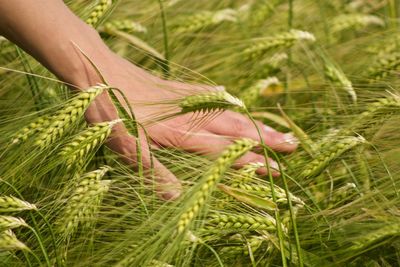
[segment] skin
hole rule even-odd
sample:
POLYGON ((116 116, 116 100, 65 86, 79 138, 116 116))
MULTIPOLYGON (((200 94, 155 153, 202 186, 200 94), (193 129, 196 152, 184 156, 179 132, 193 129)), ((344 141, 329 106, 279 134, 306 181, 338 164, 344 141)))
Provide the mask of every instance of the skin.
MULTIPOLYGON (((41 63, 62 81, 68 83, 74 90, 82 90, 102 82, 101 78, 82 52, 95 64, 108 84, 123 91, 130 103, 139 122, 143 124, 152 142, 155 147, 174 147, 188 151, 210 156, 216 156, 236 138, 247 137, 259 141, 258 133, 249 119, 238 113, 226 111, 201 123, 193 126, 193 114, 175 116, 161 122, 154 120, 156 114, 163 115, 167 111, 165 105, 156 106, 143 104, 176 99, 203 91, 219 90, 210 86, 186 84, 181 82, 164 80, 149 73, 117 55, 106 46, 96 31, 74 15, 61 0, 0 0, 0 34, 19 46, 41 63)), ((135 167, 136 161, 136 139, 128 133, 123 123, 118 123, 106 144, 127 163, 135 167)), ((153 159, 158 194, 165 199, 176 199, 181 194, 181 185, 178 179, 163 165, 157 159, 153 159)), ((297 143, 292 135, 279 132, 257 121, 266 145, 279 152, 291 152, 296 149, 297 143)), ((86 112, 86 120, 91 123, 113 120, 118 118, 116 110, 106 92, 96 99, 86 112)), ((265 162, 264 157, 253 152, 249 152, 237 161, 235 166, 239 167, 252 162, 265 162)), ((148 170, 151 164, 149 149, 142 132, 142 159, 144 168, 148 170)), ((277 169, 277 164, 270 158, 269 165, 277 169)), ((266 168, 259 168, 258 174, 266 174, 266 168)), ((278 170, 271 174, 279 176, 278 170)))

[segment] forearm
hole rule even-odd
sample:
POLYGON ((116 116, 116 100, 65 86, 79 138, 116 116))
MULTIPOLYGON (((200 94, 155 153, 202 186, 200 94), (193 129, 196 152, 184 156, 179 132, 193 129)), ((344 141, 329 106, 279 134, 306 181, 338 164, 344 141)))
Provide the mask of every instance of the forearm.
POLYGON ((0 35, 4 36, 22 48, 34 57, 56 75, 61 80, 79 87, 84 88, 101 81, 95 70, 79 49, 81 49, 100 68, 108 62, 113 55, 102 41, 96 31, 82 21, 70 11, 68 7, 60 0, 0 0, 0 35))

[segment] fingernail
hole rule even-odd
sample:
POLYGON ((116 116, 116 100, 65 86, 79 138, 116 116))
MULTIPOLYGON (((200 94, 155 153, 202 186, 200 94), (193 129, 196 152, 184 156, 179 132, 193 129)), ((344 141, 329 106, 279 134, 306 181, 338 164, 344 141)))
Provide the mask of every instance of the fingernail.
POLYGON ((298 139, 291 133, 287 133, 283 135, 283 138, 284 142, 289 144, 294 145, 299 143, 298 139))
POLYGON ((279 172, 280 171, 278 163, 273 160, 269 160, 269 166, 271 169, 279 172))
POLYGON ((181 195, 181 191, 179 190, 170 190, 172 191, 165 192, 161 194, 161 196, 164 200, 171 201, 176 200, 181 195))
POLYGON ((264 125, 264 130, 267 132, 275 132, 275 131, 272 127, 264 125))

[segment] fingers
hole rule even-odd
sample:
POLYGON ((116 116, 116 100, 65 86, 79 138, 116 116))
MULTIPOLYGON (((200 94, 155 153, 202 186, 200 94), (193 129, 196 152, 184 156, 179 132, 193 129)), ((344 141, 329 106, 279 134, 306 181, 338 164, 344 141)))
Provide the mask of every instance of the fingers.
MULTIPOLYGON (((180 181, 162 164, 154 157, 152 157, 145 136, 141 133, 141 152, 142 156, 141 159, 144 170, 147 172, 147 177, 152 170, 154 171, 154 177, 156 185, 156 193, 162 198, 166 200, 172 200, 176 199, 180 196, 182 187, 180 181)), ((114 127, 112 134, 107 143, 107 144, 114 152, 118 154, 123 161, 129 165, 133 166, 137 166, 138 163, 136 138, 128 134, 126 129, 121 122, 114 127)))
MULTIPOLYGON (((157 194, 162 198, 166 200, 172 200, 178 198, 181 193, 181 185, 178 179, 163 165, 155 158, 151 158, 151 156, 147 142, 143 134, 141 134, 140 142, 141 141, 142 160, 143 168, 149 173, 152 168, 152 163, 154 166, 154 172, 157 194)), ((122 122, 114 126, 110 137, 107 141, 107 146, 120 156, 123 161, 131 166, 137 166, 137 159, 136 138, 130 135, 122 122)), ((88 121, 92 123, 97 122, 110 121, 118 118, 118 114, 107 93, 103 93, 91 104, 85 115, 88 121)))
POLYGON ((213 157, 217 157, 228 145, 232 144, 232 142, 222 136, 219 136, 204 130, 201 130, 197 132, 188 132, 184 134, 180 134, 175 131, 173 139, 169 142, 171 147, 178 147, 184 149, 185 151, 198 153, 204 155, 208 155, 213 157))
MULTIPOLYGON (((259 135, 256 128, 250 119, 238 113, 230 111, 225 111, 224 113, 208 123, 205 127, 209 131, 216 134, 229 136, 234 137, 245 137, 260 141, 259 135)), ((282 133, 277 131, 272 128, 267 126, 260 122, 257 122, 261 135, 266 145, 276 151, 283 152, 293 152, 297 147, 297 140, 292 134, 288 133, 282 133)))
MULTIPOLYGON (((204 130, 194 133, 187 133, 178 137, 176 132, 174 139, 169 141, 167 146, 175 147, 179 147, 187 151, 211 156, 215 158, 229 145, 233 142, 222 136, 214 134, 204 130)), ((253 152, 249 152, 240 158, 235 162, 234 167, 238 168, 242 167, 247 164, 252 163, 262 163, 265 167, 266 164, 264 156, 257 154, 253 152)), ((280 176, 278 164, 272 159, 268 159, 268 163, 270 167, 271 173, 274 176, 280 176)), ((264 167, 257 169, 257 174, 264 175, 268 173, 268 169, 264 167)))

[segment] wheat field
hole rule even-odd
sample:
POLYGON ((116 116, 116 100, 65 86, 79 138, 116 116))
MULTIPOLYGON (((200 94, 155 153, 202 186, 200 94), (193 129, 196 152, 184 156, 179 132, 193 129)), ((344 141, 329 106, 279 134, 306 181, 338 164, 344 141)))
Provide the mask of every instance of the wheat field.
POLYGON ((103 40, 115 53, 162 79, 185 82, 188 86, 175 91, 176 98, 130 104, 125 101, 120 90, 104 82, 81 92, 73 91, 25 52, 6 39, 0 38, 0 266, 312 266, 400 266, 400 141, 400 92, 398 88, 400 65, 400 2, 393 0, 185 0, 70 0, 65 2, 77 15, 98 31, 103 40), (296 137, 298 147, 294 153, 276 152, 261 137, 259 142, 246 138, 238 138, 217 155, 203 156, 176 148, 154 147, 144 129, 158 122, 181 116, 191 116, 191 129, 209 123, 220 114, 232 111, 240 113, 248 118, 261 136, 257 120, 296 137), (138 152, 136 169, 127 165, 105 145, 118 123, 124 123, 137 143, 145 142, 147 150, 138 152), (174 201, 165 201, 160 195, 153 163, 143 162, 139 152, 148 153, 167 167, 181 182, 182 194, 174 201), (87 124, 84 115, 91 103, 105 91, 111 96, 120 113, 120 120, 87 124), (237 168, 236 161, 251 150, 265 158, 266 164, 255 162, 237 168), (150 107, 152 111, 139 121, 134 112, 136 105, 150 107), (189 85, 202 84, 206 88, 217 87, 217 91, 196 91, 189 85))

